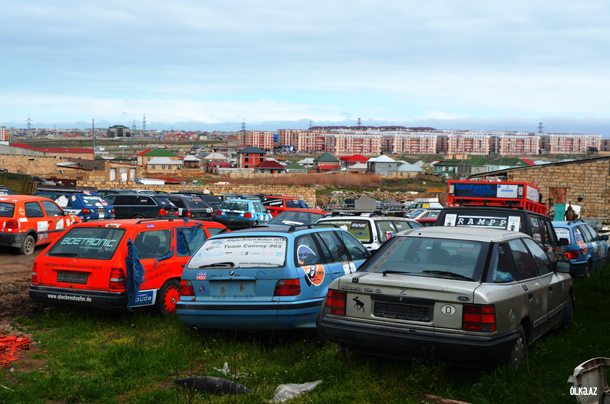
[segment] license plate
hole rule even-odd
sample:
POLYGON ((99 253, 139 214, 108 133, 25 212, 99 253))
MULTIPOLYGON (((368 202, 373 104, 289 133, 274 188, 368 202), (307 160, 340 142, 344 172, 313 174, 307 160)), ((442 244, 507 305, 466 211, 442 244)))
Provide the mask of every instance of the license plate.
POLYGON ((254 298, 255 294, 255 281, 210 281, 210 294, 213 299, 225 300, 245 300, 254 298))
POLYGON ((132 307, 139 306, 144 306, 151 305, 154 303, 156 290, 149 290, 145 291, 140 291, 136 296, 132 305, 132 307))
POLYGON ((239 213, 231 212, 227 212, 227 216, 236 217, 240 216, 239 215, 239 213))
POLYGON ((375 302, 373 314, 377 317, 381 317, 404 320, 428 322, 431 322, 431 308, 428 306, 421 306, 380 302, 375 302))
POLYGON ((67 271, 59 271, 57 275, 57 282, 85 284, 87 283, 88 273, 81 272, 67 271))

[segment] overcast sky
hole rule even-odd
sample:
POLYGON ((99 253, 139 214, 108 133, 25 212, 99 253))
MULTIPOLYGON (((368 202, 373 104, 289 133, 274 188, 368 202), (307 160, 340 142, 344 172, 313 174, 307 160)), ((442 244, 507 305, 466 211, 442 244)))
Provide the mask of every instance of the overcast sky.
POLYGON ((120 124, 141 129, 144 113, 148 129, 239 130, 244 119, 248 129, 306 128, 311 120, 314 125, 355 125, 359 117, 365 125, 431 126, 444 129, 535 130, 542 121, 545 132, 595 133, 610 137, 610 2, 605 0, 507 1, 432 0, 427 2, 406 0, 362 1, 190 1, 20 1, 0 0, 3 21, 0 31, 0 125, 25 128, 29 114, 33 127, 90 127, 93 118, 97 127, 120 124))

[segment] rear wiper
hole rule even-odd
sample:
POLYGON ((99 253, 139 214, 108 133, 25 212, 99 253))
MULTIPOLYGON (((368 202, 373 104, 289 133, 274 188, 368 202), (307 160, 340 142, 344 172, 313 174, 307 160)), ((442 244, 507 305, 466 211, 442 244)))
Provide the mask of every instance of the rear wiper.
POLYGON ((229 266, 232 268, 236 265, 232 262, 218 262, 220 263, 209 264, 200 266, 199 269, 212 267, 225 266, 229 266))
POLYGON ((52 256, 56 256, 73 257, 78 257, 78 254, 76 253, 50 253, 46 255, 52 256))
POLYGON ((429 273, 433 274, 450 276, 466 280, 473 281, 475 280, 471 278, 457 273, 455 273, 448 271, 439 271, 429 270, 425 270, 421 272, 424 273, 429 273))

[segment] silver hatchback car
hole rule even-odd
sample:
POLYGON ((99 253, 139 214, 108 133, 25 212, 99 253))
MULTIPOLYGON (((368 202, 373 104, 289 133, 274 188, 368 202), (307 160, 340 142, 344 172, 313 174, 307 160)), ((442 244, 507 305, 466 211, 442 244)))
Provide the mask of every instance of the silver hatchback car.
POLYGON ((561 261, 552 263, 538 244, 527 234, 491 229, 444 227, 428 227, 408 230, 392 238, 355 273, 332 281, 319 321, 320 332, 324 338, 363 353, 394 358, 423 358, 442 361, 462 367, 485 367, 504 362, 516 367, 524 360, 526 347, 553 329, 572 326, 574 297, 569 262, 561 261))

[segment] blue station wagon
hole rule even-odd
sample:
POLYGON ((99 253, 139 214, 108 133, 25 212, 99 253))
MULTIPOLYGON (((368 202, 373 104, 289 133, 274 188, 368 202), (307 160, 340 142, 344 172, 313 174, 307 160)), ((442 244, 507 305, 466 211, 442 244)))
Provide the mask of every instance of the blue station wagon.
POLYGON ((81 192, 45 191, 35 192, 34 195, 48 198, 53 200, 67 212, 80 217, 84 220, 111 219, 115 219, 115 211, 113 206, 106 201, 103 197, 96 193, 87 191, 81 192))
POLYGON ((268 329, 315 328, 328 287, 333 280, 354 272, 371 255, 356 238, 343 229, 312 226, 277 226, 273 227, 245 229, 217 235, 207 240, 191 258, 183 271, 180 288, 181 299, 176 306, 177 313, 186 327, 201 329, 268 329))
POLYGON ((271 214, 267 213, 266 209, 259 200, 241 199, 228 199, 223 202, 215 213, 214 219, 231 229, 255 226, 269 222, 272 218, 271 214))
POLYGON ((595 270, 600 269, 608 262, 608 236, 606 235, 600 237, 594 229, 581 219, 570 221, 553 221, 552 223, 555 231, 559 239, 567 239, 568 244, 562 246, 567 259, 572 263, 572 275, 577 276, 590 277, 595 270))

